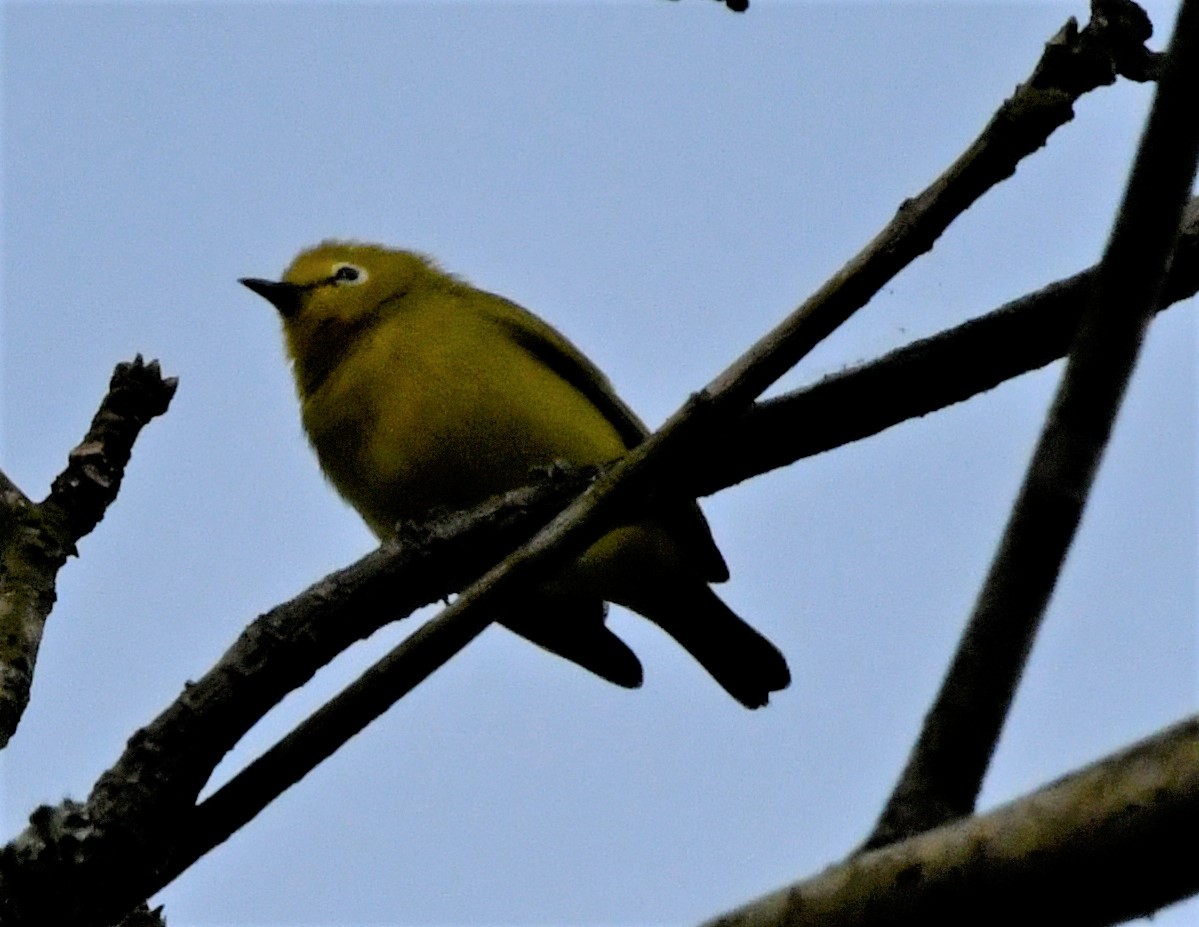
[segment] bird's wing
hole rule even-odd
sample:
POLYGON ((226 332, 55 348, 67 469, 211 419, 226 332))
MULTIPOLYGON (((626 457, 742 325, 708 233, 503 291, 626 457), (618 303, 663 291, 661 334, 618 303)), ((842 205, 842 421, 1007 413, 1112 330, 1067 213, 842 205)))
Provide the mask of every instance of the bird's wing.
POLYGON ((586 397, 616 429, 627 449, 636 446, 649 434, 649 430, 634 412, 618 396, 605 375, 573 344, 548 324, 518 305, 489 293, 494 300, 489 313, 514 341, 586 397))
MULTIPOLYGON (((512 340, 585 396, 616 429, 627 448, 635 447, 648 436, 649 430, 628 405, 621 400, 605 376, 579 349, 547 323, 513 302, 494 294, 490 294, 488 313, 495 322, 504 328, 512 340)), ((695 564, 705 579, 711 582, 720 582, 729 578, 728 568, 712 537, 710 529, 697 503, 692 499, 689 505, 670 506, 667 520, 678 527, 678 539, 696 558, 695 564)))

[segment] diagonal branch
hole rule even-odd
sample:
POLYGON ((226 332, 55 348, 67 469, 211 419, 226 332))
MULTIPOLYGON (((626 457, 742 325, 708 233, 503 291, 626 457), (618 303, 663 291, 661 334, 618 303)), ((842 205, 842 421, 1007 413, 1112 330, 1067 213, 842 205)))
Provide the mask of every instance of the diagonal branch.
POLYGON ((957 652, 901 778, 865 847, 877 847, 971 813, 1042 617, 1078 525, 1149 322, 1156 307, 1199 156, 1199 120, 1195 120, 1195 102, 1199 97, 1199 0, 1183 0, 1149 119, 1106 252, 1095 276, 1090 305, 1080 321, 1067 366, 1003 538, 957 652))
MULTIPOLYGON (((1097 266, 1013 301, 985 315, 903 347, 869 363, 832 375, 813 385, 756 404, 724 434, 710 436, 682 475, 695 495, 706 496, 759 474, 873 435, 909 419, 922 416, 976 396, 1012 378, 1054 362, 1066 354, 1094 282, 1097 266)), ((1158 310, 1199 293, 1199 197, 1191 198, 1158 310)))

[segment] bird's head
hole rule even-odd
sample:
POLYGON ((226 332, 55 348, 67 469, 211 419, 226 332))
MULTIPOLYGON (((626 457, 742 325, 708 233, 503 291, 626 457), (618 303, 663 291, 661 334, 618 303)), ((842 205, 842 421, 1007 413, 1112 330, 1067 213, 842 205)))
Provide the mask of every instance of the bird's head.
POLYGON ((299 253, 278 281, 255 278, 240 278, 241 283, 273 304, 282 318, 289 356, 293 361, 302 395, 312 391, 360 337, 404 303, 405 298, 424 287, 443 284, 450 279, 425 257, 416 253, 355 242, 327 241, 299 253))

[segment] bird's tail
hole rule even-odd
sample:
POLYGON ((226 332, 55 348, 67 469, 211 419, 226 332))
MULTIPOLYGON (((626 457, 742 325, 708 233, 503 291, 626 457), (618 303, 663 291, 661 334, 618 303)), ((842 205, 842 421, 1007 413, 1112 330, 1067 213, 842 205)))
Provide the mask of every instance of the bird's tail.
POLYGON ((532 642, 589 670, 602 678, 625 688, 637 688, 642 684, 643 674, 641 664, 630 648, 605 625, 606 607, 601 599, 583 596, 533 596, 501 620, 504 625, 532 642))
POLYGON ((749 709, 767 705, 769 693, 787 688, 791 679, 789 668, 781 652, 767 639, 738 616, 702 580, 692 583, 672 584, 668 590, 641 596, 627 605, 657 624, 687 650, 731 696, 749 709))
MULTIPOLYGON (((698 581, 670 584, 669 590, 640 591, 635 600, 621 602, 657 624, 689 652, 732 697, 750 709, 767 705, 769 694, 787 687, 791 677, 785 658, 771 642, 736 615, 704 582, 698 581)), ((605 609, 600 600, 583 596, 534 596, 501 620, 504 625, 534 643, 573 662, 618 685, 632 689, 642 685, 642 667, 636 656, 604 623, 605 609)))

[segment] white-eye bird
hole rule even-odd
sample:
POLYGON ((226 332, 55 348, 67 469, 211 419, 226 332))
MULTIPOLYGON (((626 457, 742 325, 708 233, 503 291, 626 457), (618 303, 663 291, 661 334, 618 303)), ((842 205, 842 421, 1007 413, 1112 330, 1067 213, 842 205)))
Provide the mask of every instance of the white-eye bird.
MULTIPOLYGON (((618 397, 602 373, 554 328, 508 299, 474 288, 419 254, 367 244, 327 241, 296 256, 280 282, 249 278, 240 281, 279 309, 302 409, 302 423, 326 476, 380 538, 389 537, 400 520, 419 520, 436 508, 463 509, 530 481, 533 470, 561 461, 582 465, 610 462, 643 440, 648 430, 618 397)), ((698 506, 691 499, 662 505, 643 520, 614 529, 589 548, 577 562, 501 619, 509 629, 623 687, 638 687, 643 679, 638 657, 604 624, 606 602, 616 602, 653 621, 685 648, 739 703, 757 708, 791 681, 787 664, 777 647, 735 615, 707 585, 729 575, 698 506)))

